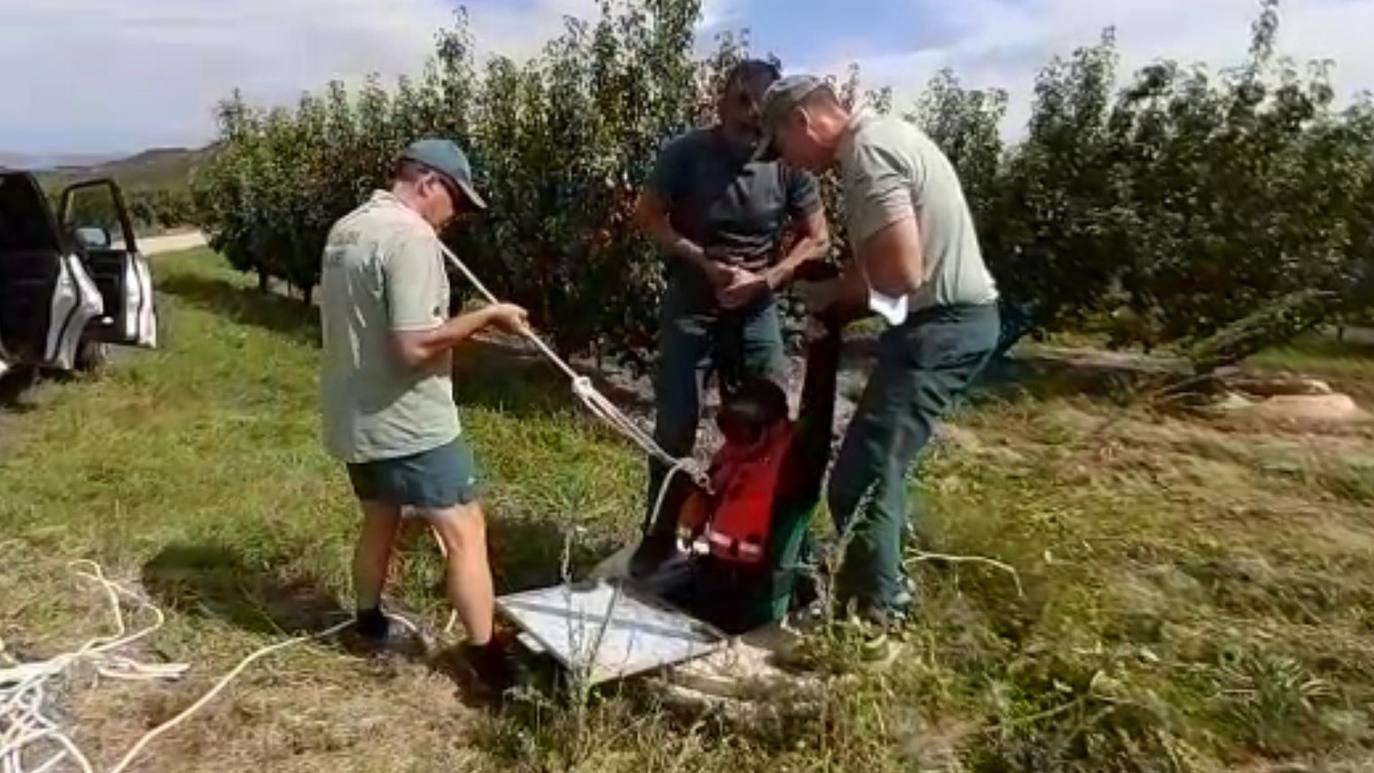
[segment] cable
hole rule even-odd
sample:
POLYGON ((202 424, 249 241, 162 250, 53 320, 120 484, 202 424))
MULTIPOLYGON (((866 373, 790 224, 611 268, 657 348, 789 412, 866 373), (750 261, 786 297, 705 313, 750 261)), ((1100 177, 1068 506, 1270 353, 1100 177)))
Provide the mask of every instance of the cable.
POLYGON ((148 744, 167 731, 175 727, 212 700, 235 678, 254 662, 272 653, 301 643, 334 635, 353 625, 354 621, 349 619, 316 633, 300 636, 260 649, 241 660, 238 665, 219 680, 214 686, 188 707, 169 720, 159 725, 140 739, 108 773, 122 773, 148 744))
POLYGON ((76 650, 39 662, 21 663, 5 651, 4 643, 0 640, 0 653, 8 667, 0 668, 0 773, 29 773, 25 763, 25 753, 45 743, 59 747, 30 773, 39 773, 50 770, 69 756, 86 773, 95 772, 90 761, 66 733, 43 710, 48 698, 47 685, 59 679, 75 666, 85 664, 93 667, 98 675, 112 679, 143 681, 152 680, 173 680, 183 676, 189 667, 184 664, 145 664, 112 652, 149 636, 163 626, 166 618, 161 611, 138 595, 106 578, 101 567, 90 560, 71 563, 77 576, 98 583, 108 602, 115 624, 114 634, 92 638, 76 650), (134 602, 138 609, 150 610, 155 618, 152 624, 130 634, 124 619, 121 598, 134 602))
MULTIPOLYGON (((648 455, 669 466, 686 471, 698 485, 709 490, 709 480, 703 469, 690 457, 676 458, 661 447, 652 436, 621 411, 607 398, 597 390, 588 377, 580 374, 531 329, 525 328, 520 333, 533 343, 545 357, 570 378, 574 393, 589 411, 639 447, 648 455)), ((456 255, 449 247, 438 240, 439 248, 448 261, 468 280, 489 303, 495 304, 501 302, 456 255)))
MULTIPOLYGON (((71 563, 73 567, 90 567, 74 571, 77 576, 98 583, 107 600, 117 630, 111 635, 95 637, 74 651, 39 662, 21 663, 8 653, 0 639, 0 708, 0 773, 45 773, 70 756, 85 773, 94 773, 94 766, 70 737, 43 710, 49 696, 47 685, 55 682, 80 663, 92 666, 100 677, 131 681, 177 680, 188 672, 188 663, 146 664, 113 652, 152 634, 166 622, 162 611, 139 595, 106 577, 99 564, 84 560, 71 563), (153 614, 155 622, 129 635, 120 599, 128 600, 153 614), (24 765, 25 752, 45 742, 58 746, 55 753, 32 770, 24 765)), ((249 666, 272 653, 313 640, 328 638, 355 624, 351 618, 316 633, 299 636, 258 649, 247 656, 191 705, 142 736, 108 773, 123 773, 151 742, 177 726, 216 697, 249 666)), ((393 614, 387 616, 418 635, 418 627, 405 617, 393 614)))

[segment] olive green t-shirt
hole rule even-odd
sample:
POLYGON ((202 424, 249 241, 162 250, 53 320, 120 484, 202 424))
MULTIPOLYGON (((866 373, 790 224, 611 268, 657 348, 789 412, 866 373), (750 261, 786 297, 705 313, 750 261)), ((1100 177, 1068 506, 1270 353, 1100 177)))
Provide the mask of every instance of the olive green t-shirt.
POLYGON ((972 217, 954 166, 934 142, 914 125, 903 120, 862 111, 853 117, 849 133, 839 148, 838 159, 850 240, 856 247, 887 226, 908 217, 915 217, 923 249, 925 281, 907 300, 910 312, 936 306, 992 304, 998 297, 995 282, 985 266, 972 217))
POLYGON ((366 203, 337 222, 330 231, 324 251, 321 287, 323 346, 321 373, 321 398, 325 446, 332 455, 346 462, 356 463, 416 454, 449 443, 461 433, 452 387, 450 356, 442 357, 421 370, 407 366, 394 355, 388 338, 393 331, 427 331, 447 321, 450 287, 434 230, 423 218, 390 193, 378 190, 366 203))

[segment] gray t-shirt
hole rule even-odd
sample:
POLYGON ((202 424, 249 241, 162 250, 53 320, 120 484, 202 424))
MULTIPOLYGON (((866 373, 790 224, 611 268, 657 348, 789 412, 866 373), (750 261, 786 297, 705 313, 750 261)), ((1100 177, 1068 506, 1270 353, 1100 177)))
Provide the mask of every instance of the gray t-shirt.
POLYGON ((327 451, 345 462, 356 463, 416 454, 444 445, 460 435, 460 426, 452 389, 450 356, 441 357, 425 369, 409 368, 395 356, 388 341, 392 331, 427 331, 447 321, 450 287, 434 230, 423 218, 390 193, 378 190, 366 203, 337 222, 330 231, 324 252, 321 290, 323 341, 321 388, 324 438, 327 451))
POLYGON ((731 255, 742 268, 759 270, 776 262, 788 217, 803 217, 821 206, 814 176, 776 161, 766 162, 744 157, 722 137, 718 128, 695 129, 670 141, 661 151, 647 184, 667 204, 671 226, 681 235, 706 249, 717 248, 731 255))
POLYGON ((923 248, 925 278, 921 286, 908 300, 910 312, 936 306, 993 303, 998 297, 995 283, 985 266, 972 217, 959 180, 950 161, 928 136, 907 121, 861 111, 852 119, 850 132, 839 148, 838 157, 850 241, 856 248, 881 229, 908 216, 916 219, 923 248))

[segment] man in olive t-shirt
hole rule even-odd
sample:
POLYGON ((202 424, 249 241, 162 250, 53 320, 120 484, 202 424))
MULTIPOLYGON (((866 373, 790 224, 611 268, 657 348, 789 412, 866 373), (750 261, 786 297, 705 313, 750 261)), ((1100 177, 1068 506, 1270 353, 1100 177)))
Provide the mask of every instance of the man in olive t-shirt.
POLYGON ((990 360, 999 335, 996 286, 984 263, 971 214, 953 165, 929 138, 908 121, 845 109, 826 82, 802 74, 778 81, 765 96, 764 123, 773 148, 790 163, 818 172, 836 168, 842 185, 853 261, 835 283, 805 290, 814 313, 841 322, 876 311, 889 325, 880 338, 878 360, 845 436, 831 476, 827 499, 838 530, 853 534, 837 585, 841 598, 855 600, 869 619, 882 624, 910 603, 901 566, 908 520, 906 475, 930 437, 934 424, 990 360))
MULTIPOLYGON (((749 378, 768 378, 785 387, 787 364, 775 292, 786 286, 801 263, 822 256, 829 246, 825 216, 813 175, 778 162, 757 159, 761 136, 759 104, 765 89, 780 77, 775 64, 747 59, 728 72, 718 103, 719 124, 691 131, 664 146, 640 199, 636 220, 664 254, 669 278, 660 313, 659 360, 655 389, 656 407, 655 440, 677 458, 693 453, 705 377, 714 368, 722 388, 728 391, 749 378)), ((632 572, 642 576, 674 552, 676 545, 676 513, 685 489, 677 484, 666 496, 632 564, 632 572)), ((647 505, 654 508, 666 471, 664 465, 651 460, 647 505)))
POLYGON ((452 347, 492 324, 517 333, 525 328, 525 311, 500 303, 449 320, 449 286, 437 235, 462 208, 486 208, 473 187, 468 160, 453 142, 428 138, 411 144, 397 161, 390 191, 379 191, 332 227, 323 254, 321 394, 324 438, 328 452, 345 463, 364 516, 354 562, 358 634, 375 645, 387 642, 390 625, 379 604, 401 515, 412 514, 427 520, 446 549, 446 592, 466 628, 469 647, 479 673, 489 676, 502 663, 500 650, 492 644, 493 590, 473 455, 462 437, 450 379, 452 347))

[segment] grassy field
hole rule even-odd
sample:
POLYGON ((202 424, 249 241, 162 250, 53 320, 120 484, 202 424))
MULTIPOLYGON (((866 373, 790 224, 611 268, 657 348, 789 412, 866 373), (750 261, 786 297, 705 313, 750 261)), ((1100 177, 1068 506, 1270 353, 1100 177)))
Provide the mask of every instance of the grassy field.
MULTIPOLYGON (((359 659, 330 642, 297 647, 251 669, 216 703, 151 748, 139 770, 403 771, 456 770, 700 771, 1095 770, 1368 770, 1374 760, 1374 431, 1237 430, 1037 389, 1034 397, 1004 389, 967 411, 921 471, 929 511, 917 530, 931 551, 998 558, 1017 568, 1024 597, 1006 574, 978 564, 912 563, 926 590, 901 659, 887 673, 835 677, 822 706, 743 723, 667 709, 645 683, 627 684, 577 706, 526 697, 499 711, 466 705, 455 681, 421 661, 359 659)), ((347 572, 356 514, 342 473, 317 443, 314 328, 298 302, 259 295, 208 251, 157 258, 165 347, 130 359, 98 379, 44 385, 0 428, 0 638, 20 656, 52 654, 88 638, 104 625, 98 596, 71 579, 66 561, 90 556, 169 611, 169 622, 143 654, 193 663, 191 677, 171 687, 107 684, 67 695, 77 739, 106 766, 149 727, 184 707, 243 655, 292 631, 324 627, 349 607, 347 572)), ((643 465, 630 449, 575 411, 555 374, 470 351, 459 388, 465 424, 485 471, 499 585, 507 590, 555 581, 566 534, 574 531, 575 563, 583 568, 631 535, 642 505, 643 465)), ((437 627, 447 611, 432 590, 437 567, 427 540, 417 540, 393 594, 421 619, 437 627)))
POLYGON ((1276 348, 1251 358, 1247 364, 1256 368, 1299 372, 1331 379, 1340 387, 1364 396, 1374 397, 1374 339, 1363 328, 1358 334, 1352 333, 1344 340, 1339 340, 1331 333, 1309 334, 1286 346, 1276 348))

